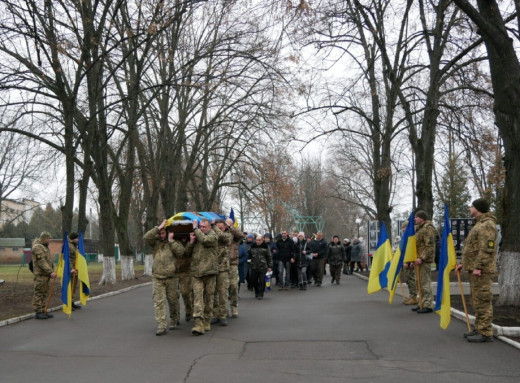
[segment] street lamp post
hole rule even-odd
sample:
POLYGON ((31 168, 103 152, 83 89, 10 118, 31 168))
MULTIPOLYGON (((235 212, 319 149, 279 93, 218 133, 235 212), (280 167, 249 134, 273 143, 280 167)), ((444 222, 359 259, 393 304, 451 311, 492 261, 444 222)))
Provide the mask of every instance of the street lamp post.
POLYGON ((357 227, 357 236, 359 239, 360 233, 360 228, 361 220, 360 218, 356 218, 355 223, 356 221, 357 227))

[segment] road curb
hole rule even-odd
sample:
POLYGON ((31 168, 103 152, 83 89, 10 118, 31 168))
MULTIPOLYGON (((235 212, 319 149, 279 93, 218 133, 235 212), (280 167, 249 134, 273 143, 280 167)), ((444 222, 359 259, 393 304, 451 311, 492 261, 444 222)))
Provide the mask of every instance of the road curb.
MULTIPOLYGON (((493 324, 493 328, 494 336, 498 339, 520 350, 520 343, 506 337, 510 336, 513 337, 520 337, 520 327, 504 327, 493 324)), ((466 323, 466 318, 465 313, 453 308, 450 308, 451 312, 451 316, 466 323)), ((358 273, 352 273, 357 277, 368 282, 369 278, 365 276, 358 273)), ((475 317, 472 315, 468 315, 470 323, 474 324, 475 317)), ((398 288, 396 288, 396 294, 401 296, 400 292, 398 288)))
MULTIPOLYGON (((88 301, 96 300, 116 295, 138 288, 150 285, 153 283, 151 282, 144 283, 128 287, 118 290, 99 295, 91 297, 89 297, 88 301)), ((0 321, 0 327, 20 322, 26 320, 35 318, 35 313, 32 313, 21 316, 0 321)), ((58 311, 63 309, 61 305, 48 309, 48 312, 58 311)))

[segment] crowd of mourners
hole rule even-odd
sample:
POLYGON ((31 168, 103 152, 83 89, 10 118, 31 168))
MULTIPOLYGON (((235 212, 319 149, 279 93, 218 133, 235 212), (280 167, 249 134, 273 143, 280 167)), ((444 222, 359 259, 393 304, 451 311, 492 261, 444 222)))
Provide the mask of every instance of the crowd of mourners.
POLYGON ((265 259, 272 270, 272 280, 276 282, 277 289, 282 291, 292 289, 307 290, 308 285, 313 284, 318 287, 322 286, 324 276, 326 272, 326 265, 328 264, 332 284, 340 284, 342 274, 348 275, 355 271, 368 271, 367 256, 362 243, 358 238, 354 238, 352 244, 347 237, 341 242, 340 237, 335 234, 330 242, 325 239, 321 231, 313 235, 307 235, 303 232, 294 232, 290 235, 285 229, 273 239, 271 234, 267 233, 262 236, 244 233, 246 237, 239 246, 239 269, 240 281, 247 283, 248 290, 254 290, 256 299, 262 299, 265 289, 265 283, 251 270, 257 270, 257 265, 249 263, 259 251, 258 248, 264 248, 265 259))
POLYGON ((143 238, 153 250, 153 261, 152 272, 154 309, 157 326, 156 335, 165 335, 167 328, 173 331, 180 323, 180 295, 183 299, 186 322, 193 321, 192 335, 201 335, 211 330, 212 325, 228 326, 228 317, 238 318, 238 296, 241 284, 246 284, 248 290, 253 291, 256 299, 263 300, 266 289, 266 281, 273 281, 279 290, 299 289, 305 291, 309 285, 322 286, 328 263, 331 283, 340 284, 342 274, 351 274, 355 271, 368 271, 366 251, 358 237, 351 242, 346 238, 342 242, 336 234, 330 242, 325 239, 321 231, 311 236, 299 231, 290 234, 284 230, 274 238, 270 233, 256 235, 242 232, 235 227, 230 219, 211 222, 207 219, 193 222, 193 230, 188 237, 175 238, 174 230, 168 230, 166 220, 146 233, 143 238))

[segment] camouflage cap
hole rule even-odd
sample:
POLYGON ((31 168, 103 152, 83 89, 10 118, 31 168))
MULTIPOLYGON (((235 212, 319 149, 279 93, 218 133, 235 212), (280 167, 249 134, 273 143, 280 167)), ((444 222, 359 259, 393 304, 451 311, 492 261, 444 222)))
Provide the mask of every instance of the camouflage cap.
POLYGON ((50 239, 52 238, 52 236, 48 231, 44 231, 40 234, 40 238, 41 240, 50 239))

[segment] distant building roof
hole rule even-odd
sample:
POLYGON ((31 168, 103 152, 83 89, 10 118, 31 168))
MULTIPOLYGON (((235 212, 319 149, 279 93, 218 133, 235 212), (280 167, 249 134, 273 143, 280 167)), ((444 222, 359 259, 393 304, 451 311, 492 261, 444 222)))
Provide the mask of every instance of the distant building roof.
POLYGON ((0 238, 0 247, 19 247, 23 248, 25 245, 25 239, 23 238, 0 238))

